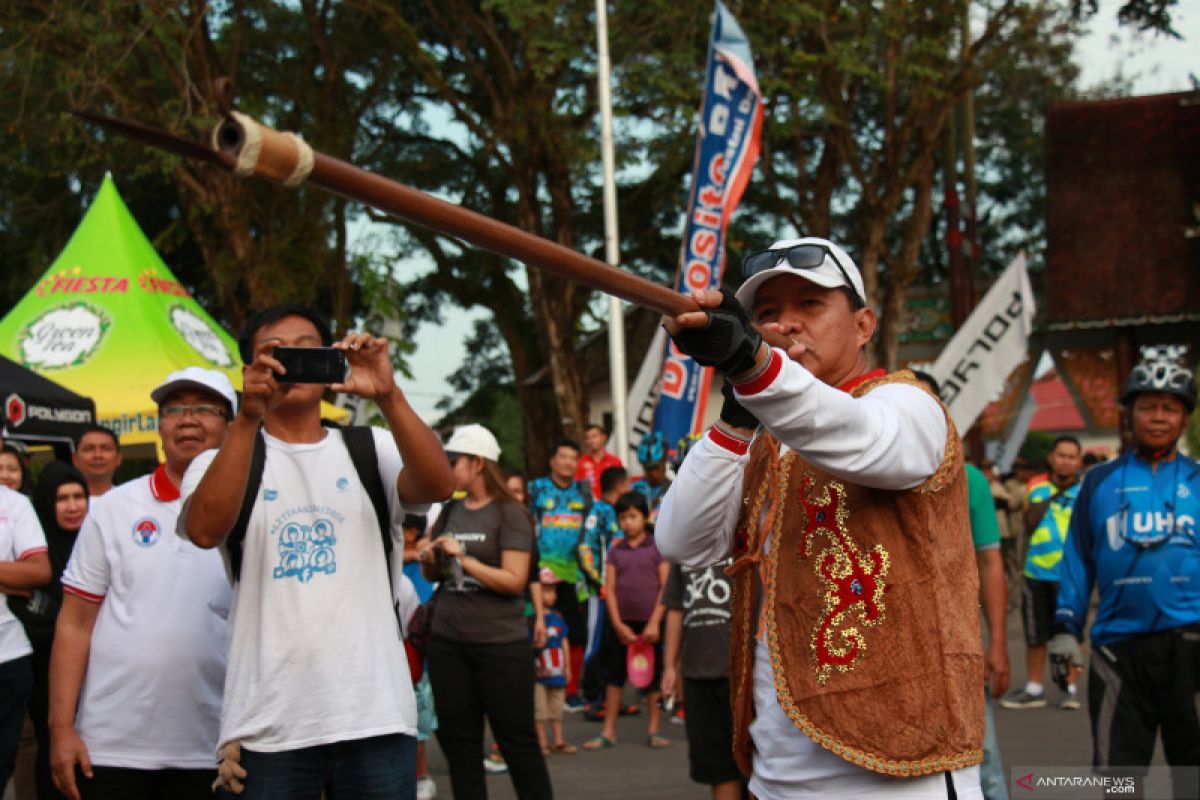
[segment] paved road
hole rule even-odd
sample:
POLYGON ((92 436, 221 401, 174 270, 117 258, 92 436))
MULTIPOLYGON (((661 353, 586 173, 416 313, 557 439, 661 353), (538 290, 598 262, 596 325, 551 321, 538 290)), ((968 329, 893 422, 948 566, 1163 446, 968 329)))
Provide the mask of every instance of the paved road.
MULTIPOLYGON (((638 716, 621 719, 618 730, 619 744, 610 750, 549 757, 548 762, 556 796, 568 800, 610 800, 657 800, 665 798, 709 798, 707 789, 690 782, 688 778, 686 741, 682 726, 663 725, 663 733, 674 740, 672 747, 656 751, 645 747, 645 718, 638 716)), ((1056 706, 1062 694, 1054 687, 1049 688, 1047 708, 1015 711, 995 708, 1002 755, 1011 785, 1013 767, 1085 767, 1091 763, 1090 736, 1086 702, 1080 711, 1060 711, 1056 706)), ((1014 687, 1024 683, 1024 650, 1019 618, 1015 612, 1009 615, 1009 649, 1014 687)), ((565 725, 567 738, 577 744, 599 732, 599 724, 586 722, 577 715, 568 715, 565 725)), ((450 798, 449 779, 444 760, 434 744, 430 750, 430 768, 439 788, 439 797, 450 798)), ((506 800, 516 797, 507 774, 488 776, 489 797, 506 800)), ((1086 671, 1080 689, 1086 699, 1086 671)), ((1160 747, 1154 761, 1163 764, 1160 747)))

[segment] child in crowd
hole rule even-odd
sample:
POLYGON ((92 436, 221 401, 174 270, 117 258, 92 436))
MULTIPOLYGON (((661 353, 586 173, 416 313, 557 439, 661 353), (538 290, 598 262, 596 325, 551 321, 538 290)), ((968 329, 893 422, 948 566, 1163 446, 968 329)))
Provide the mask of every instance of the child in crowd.
POLYGON ((402 530, 404 542, 402 571, 412 582, 421 603, 427 602, 433 591, 433 584, 423 576, 418 554, 427 537, 428 519, 426 515, 406 514, 402 522, 402 530))
POLYGON ((543 753, 575 754, 578 750, 575 746, 565 741, 563 733, 563 718, 566 686, 570 679, 570 645, 567 637, 568 631, 563 617, 554 607, 557 596, 556 587, 558 580, 552 571, 547 568, 540 572, 543 617, 546 634, 546 644, 536 651, 535 719, 537 724, 537 736, 543 753), (554 742, 552 748, 546 736, 545 722, 549 722, 554 742))
POLYGON ((615 506, 624 537, 613 546, 608 554, 605 579, 605 594, 610 636, 614 638, 608 670, 603 733, 584 744, 585 749, 594 750, 612 747, 616 741, 615 727, 627 677, 627 647, 639 639, 655 646, 654 676, 645 694, 648 710, 647 745, 653 748, 667 747, 671 741, 659 735, 660 713, 658 703, 662 664, 660 626, 664 613, 663 592, 670 568, 647 531, 649 511, 645 496, 630 491, 619 498, 615 506))
MULTIPOLYGON (((402 570, 393 570, 393 595, 403 639, 408 639, 411 624, 419 607, 431 597, 434 587, 420 572, 419 562, 415 559, 416 548, 425 537, 427 516, 409 514, 402 520, 402 531, 404 536, 403 565, 402 570), (415 558, 409 561, 410 548, 415 558)), ((410 674, 421 676, 413 683, 418 714, 416 760, 416 800, 434 800, 437 795, 437 787, 428 769, 426 758, 427 741, 437 728, 437 721, 429 678, 422 663, 414 668, 410 660, 410 674)), ((406 641, 406 652, 412 656, 406 641)))
MULTIPOLYGON (((588 593, 588 637, 584 657, 580 689, 587 703, 585 718, 592 721, 602 721, 605 687, 604 677, 609 657, 606 648, 608 641, 604 599, 605 561, 608 551, 622 536, 613 504, 622 495, 631 490, 626 469, 617 466, 604 469, 599 478, 601 494, 595 501, 585 522, 582 537, 577 550, 588 593)), ((631 705, 632 713, 637 713, 639 707, 631 705)))
POLYGON ((661 686, 664 697, 679 699, 684 683, 687 687, 688 712, 684 721, 689 748, 690 776, 694 782, 709 785, 713 800, 739 800, 745 796, 745 785, 733 756, 733 723, 728 672, 730 647, 731 581, 725 573, 728 561, 698 569, 672 565, 664 594, 666 613, 664 624, 664 663, 661 686))

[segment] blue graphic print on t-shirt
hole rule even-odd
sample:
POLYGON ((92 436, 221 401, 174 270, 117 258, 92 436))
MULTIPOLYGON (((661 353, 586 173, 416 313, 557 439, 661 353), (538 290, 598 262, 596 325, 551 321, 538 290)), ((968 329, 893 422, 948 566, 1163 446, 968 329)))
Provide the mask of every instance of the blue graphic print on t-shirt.
POLYGON ((333 575, 336 571, 336 524, 344 520, 344 516, 333 509, 323 506, 308 506, 286 510, 272 525, 272 534, 277 537, 279 560, 272 573, 273 580, 283 580, 293 578, 305 584, 318 574, 333 575))

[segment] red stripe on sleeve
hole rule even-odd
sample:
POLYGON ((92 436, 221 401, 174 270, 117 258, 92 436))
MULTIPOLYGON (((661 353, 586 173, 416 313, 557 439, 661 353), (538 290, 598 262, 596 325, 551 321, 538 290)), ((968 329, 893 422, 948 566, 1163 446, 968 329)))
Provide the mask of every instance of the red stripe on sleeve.
POLYGON ((772 383, 782 370, 783 359, 780 351, 772 349, 770 360, 764 371, 752 380, 743 384, 734 384, 735 394, 742 396, 754 395, 764 390, 772 383))
POLYGON ((48 553, 48 548, 44 546, 39 546, 25 551, 20 554, 17 560, 22 561, 40 553, 48 553))
POLYGON ((71 594, 93 604, 100 604, 104 599, 104 595, 98 595, 87 592, 64 582, 62 585, 65 593, 71 594))
POLYGON ((733 436, 729 434, 714 425, 709 431, 708 436, 713 443, 737 455, 743 455, 749 450, 750 442, 733 436))

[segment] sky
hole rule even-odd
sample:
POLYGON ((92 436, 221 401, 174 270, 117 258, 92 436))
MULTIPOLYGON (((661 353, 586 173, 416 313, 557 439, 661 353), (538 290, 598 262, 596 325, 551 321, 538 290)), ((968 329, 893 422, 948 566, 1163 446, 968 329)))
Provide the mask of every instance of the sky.
MULTIPOLYGON (((1134 94, 1139 95, 1183 91, 1193 87, 1188 73, 1200 74, 1200 0, 1181 0, 1172 11, 1174 29, 1182 36, 1181 40, 1139 33, 1117 26, 1116 11, 1123 4, 1118 0, 1101 0, 1099 13, 1091 20, 1091 33, 1078 44, 1076 60, 1082 69, 1081 85, 1085 87, 1099 83, 1119 73, 1132 80, 1134 94)), ((473 328, 474 320, 487 317, 483 311, 466 312, 448 308, 445 322, 440 325, 424 324, 416 334, 416 351, 409 360, 414 379, 400 378, 400 384, 416 411, 430 424, 442 415, 434 406, 440 398, 452 393, 445 379, 459 367, 465 354, 465 339, 473 328)), ((419 261, 397 265, 397 276, 407 280, 424 269, 419 261)))

